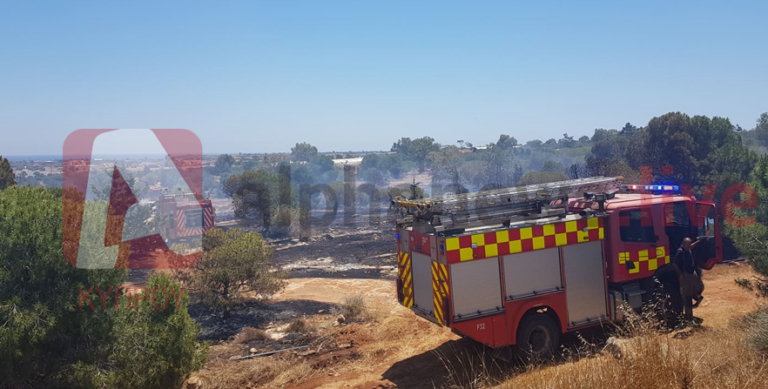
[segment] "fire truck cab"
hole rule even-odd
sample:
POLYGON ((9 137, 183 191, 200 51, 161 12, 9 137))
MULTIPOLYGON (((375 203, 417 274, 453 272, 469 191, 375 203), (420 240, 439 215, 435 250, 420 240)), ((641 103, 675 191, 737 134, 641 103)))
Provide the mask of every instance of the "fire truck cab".
POLYGON ((679 188, 673 185, 621 185, 621 178, 597 177, 546 184, 448 196, 437 199, 413 201, 396 201, 404 217, 397 219, 398 265, 397 293, 399 302, 421 317, 493 348, 516 346, 531 357, 549 357, 557 350, 560 334, 623 319, 621 305, 639 310, 662 292, 667 307, 679 313, 682 305, 676 273, 670 263, 684 237, 701 240, 694 253, 699 267, 707 269, 722 261, 722 247, 715 204, 677 193, 679 188))
POLYGON ((198 201, 194 195, 190 193, 184 194, 161 195, 156 203, 156 211, 159 231, 169 245, 176 242, 182 242, 188 239, 201 236, 208 230, 214 227, 215 212, 211 200, 206 200, 198 201))

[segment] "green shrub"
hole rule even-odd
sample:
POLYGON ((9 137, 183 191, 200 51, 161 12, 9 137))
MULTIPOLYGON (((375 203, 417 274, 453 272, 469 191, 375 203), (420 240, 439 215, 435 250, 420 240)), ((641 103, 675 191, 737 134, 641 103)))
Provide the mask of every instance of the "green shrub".
MULTIPOLYGON (((61 190, 55 191, 38 188, 12 187, 0 192, 0 313, 0 385, 51 386, 89 388, 97 387, 158 388, 180 387, 188 374, 201 366, 207 348, 196 341, 198 330, 186 310, 187 298, 182 297, 178 309, 154 310, 146 300, 135 310, 126 309, 127 301, 114 311, 115 293, 107 293, 103 304, 95 289, 91 296, 95 310, 86 303, 78 304, 78 291, 92 286, 113 287, 122 285, 127 275, 126 269, 77 269, 67 262, 63 253, 78 248, 63 244, 63 226, 74 227, 80 214, 87 218, 107 211, 107 203, 87 201, 84 206, 67 207, 72 214, 63 215, 61 190)), ((105 234, 91 223, 84 223, 81 233, 81 250, 91 250, 95 261, 109 261, 109 251, 88 246, 105 234)), ((170 284, 166 277, 151 280, 150 286, 179 287, 170 284)), ((77 193, 65 192, 64 201, 71 201, 77 193)), ((127 259, 119 256, 118 264, 127 259)))
POLYGON ((245 294, 251 292, 256 299, 265 299, 282 289, 284 274, 272 265, 272 250, 264 241, 261 235, 255 232, 245 232, 237 228, 224 231, 220 229, 210 229, 203 237, 203 253, 200 259, 192 268, 189 284, 197 293, 203 304, 213 307, 223 312, 225 318, 229 316, 231 310, 241 303, 245 294))

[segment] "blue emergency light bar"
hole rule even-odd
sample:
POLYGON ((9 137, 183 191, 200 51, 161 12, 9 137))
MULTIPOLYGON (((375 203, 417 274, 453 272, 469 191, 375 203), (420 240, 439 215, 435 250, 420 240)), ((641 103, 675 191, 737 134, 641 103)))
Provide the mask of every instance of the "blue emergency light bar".
POLYGON ((641 192, 639 191, 651 192, 680 193, 680 187, 677 185, 644 185, 632 184, 630 185, 622 185, 622 190, 626 192, 641 192))

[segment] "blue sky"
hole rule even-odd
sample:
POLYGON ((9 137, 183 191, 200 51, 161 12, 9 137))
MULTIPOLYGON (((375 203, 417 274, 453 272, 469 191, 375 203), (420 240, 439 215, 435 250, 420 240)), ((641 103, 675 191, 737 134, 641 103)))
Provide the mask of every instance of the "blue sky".
MULTIPOLYGON (((484 145, 506 132, 522 141, 592 134, 595 128, 619 128, 626 122, 644 126, 650 118, 671 111, 727 117, 745 128, 752 128, 760 113, 768 110, 767 4, 763 2, 657 1, 627 2, 435 2, 355 1, 259 2, 255 1, 179 2, 141 1, 0 1, 0 155, 60 154, 65 137, 79 128, 185 128, 198 133, 206 153, 287 151, 295 142, 308 141, 323 150, 387 150, 397 138, 430 135, 442 143, 455 144, 457 138, 484 145)), ((114 144, 114 154, 140 145, 114 144)))

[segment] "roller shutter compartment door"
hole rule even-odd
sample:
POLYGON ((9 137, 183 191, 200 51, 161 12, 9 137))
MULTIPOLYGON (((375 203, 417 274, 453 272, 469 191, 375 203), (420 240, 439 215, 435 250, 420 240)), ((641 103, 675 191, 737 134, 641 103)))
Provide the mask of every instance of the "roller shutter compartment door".
POLYGON ((489 258, 453 264, 451 266, 451 294, 454 318, 459 320, 491 313, 503 311, 503 305, 499 264, 498 258, 489 258))
POLYGON ((572 326, 599 319, 606 316, 606 298, 604 269, 601 240, 596 242, 584 243, 566 246, 562 247, 566 289, 566 295, 568 310, 568 321, 572 326))
POLYGON ((432 271, 431 258, 423 254, 414 252, 412 255, 412 274, 414 297, 414 308, 417 308, 425 313, 431 314, 434 309, 434 304, 432 284, 432 271))
POLYGON ((410 252, 409 247, 409 240, 410 232, 406 230, 404 229, 400 231, 400 252, 404 253, 408 253, 410 252))
POLYGON ((514 300, 562 290, 562 284, 560 260, 560 254, 557 248, 540 250, 503 256, 505 291, 507 299, 514 300))

